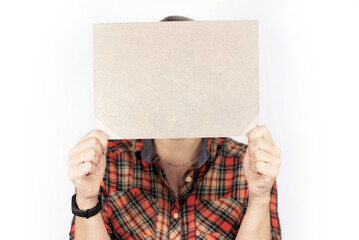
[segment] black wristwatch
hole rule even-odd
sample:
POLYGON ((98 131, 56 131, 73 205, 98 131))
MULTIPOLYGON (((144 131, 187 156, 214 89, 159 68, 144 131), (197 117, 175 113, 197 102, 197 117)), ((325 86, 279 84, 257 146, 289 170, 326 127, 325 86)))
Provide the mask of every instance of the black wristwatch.
POLYGON ((90 209, 84 210, 80 210, 76 202, 76 195, 75 193, 72 197, 72 213, 77 216, 81 217, 85 217, 87 219, 95 215, 99 212, 100 212, 102 208, 101 199, 100 195, 98 195, 98 202, 96 206, 90 209))

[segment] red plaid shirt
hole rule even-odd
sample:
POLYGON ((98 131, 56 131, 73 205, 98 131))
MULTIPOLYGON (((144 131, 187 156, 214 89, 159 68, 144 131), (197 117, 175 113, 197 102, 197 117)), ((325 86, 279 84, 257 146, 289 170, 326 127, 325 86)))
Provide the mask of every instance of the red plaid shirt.
MULTIPOLYGON (((101 213, 107 230, 112 239, 208 239, 218 239, 229 240, 235 239, 246 212, 248 201, 248 190, 243 168, 243 158, 247 145, 226 137, 216 137, 212 138, 204 138, 199 160, 188 168, 182 179, 178 199, 170 186, 158 155, 152 149, 152 139, 132 139, 109 140, 108 145, 106 172, 100 187, 103 209, 101 213)), ((271 190, 270 210, 271 228, 272 239, 281 239, 281 231, 277 208, 277 188, 275 182, 271 190)), ((70 239, 74 239, 75 223, 75 217, 73 217, 70 233, 70 239)))

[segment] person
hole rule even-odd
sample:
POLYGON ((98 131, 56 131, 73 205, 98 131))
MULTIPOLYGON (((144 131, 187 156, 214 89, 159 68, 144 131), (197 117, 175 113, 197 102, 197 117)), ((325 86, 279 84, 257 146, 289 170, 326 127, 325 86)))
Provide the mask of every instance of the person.
MULTIPOLYGON (((87 134, 69 151, 68 174, 75 187, 75 193, 73 197, 73 207, 82 213, 73 216, 69 237, 76 240, 139 239, 234 239, 238 240, 255 239, 281 239, 281 230, 278 212, 276 180, 281 162, 279 149, 275 145, 267 128, 262 125, 254 128, 248 135, 248 145, 227 137, 153 139, 121 139, 109 140, 102 131, 95 129, 87 134)), ((182 16, 168 16, 160 21, 188 21, 193 20, 182 16)))

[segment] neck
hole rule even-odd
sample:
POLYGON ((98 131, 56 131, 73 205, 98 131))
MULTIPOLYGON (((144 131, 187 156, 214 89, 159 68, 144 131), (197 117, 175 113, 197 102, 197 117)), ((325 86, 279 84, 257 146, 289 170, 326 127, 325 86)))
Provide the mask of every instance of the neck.
MULTIPOLYGON (((170 162, 177 165, 185 163, 189 161, 195 157, 200 150, 203 142, 203 138, 173 138, 171 139, 153 139, 153 144, 156 151, 158 155, 170 162)), ((197 158, 196 162, 198 160, 198 156, 197 158)))

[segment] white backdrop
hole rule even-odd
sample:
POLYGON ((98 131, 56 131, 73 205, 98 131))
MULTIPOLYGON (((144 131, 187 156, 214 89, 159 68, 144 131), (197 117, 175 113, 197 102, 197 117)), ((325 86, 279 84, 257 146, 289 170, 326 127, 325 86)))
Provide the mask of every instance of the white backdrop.
POLYGON ((0 43, 1 165, 0 169, 1 187, 1 239, 67 239, 71 220, 70 199, 74 189, 67 175, 68 150, 93 128, 93 79, 92 24, 102 22, 147 21, 158 21, 168 15, 177 14, 200 20, 259 19, 260 123, 267 126, 276 144, 282 151, 282 163, 278 179, 279 215, 284 239, 298 240, 307 239, 352 239, 356 238, 359 211, 358 202, 357 171, 359 158, 357 153, 358 133, 358 91, 359 69, 358 5, 355 1, 273 0, 258 0, 154 1, 84 0, 74 1, 66 0, 56 1, 35 0, 31 1, 1 1, 0 6, 0 43))

